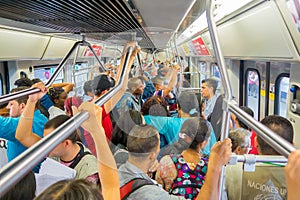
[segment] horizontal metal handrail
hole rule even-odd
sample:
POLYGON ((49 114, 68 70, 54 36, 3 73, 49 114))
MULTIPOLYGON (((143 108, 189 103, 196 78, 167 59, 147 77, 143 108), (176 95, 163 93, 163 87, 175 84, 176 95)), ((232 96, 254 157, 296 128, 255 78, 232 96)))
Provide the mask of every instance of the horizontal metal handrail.
MULTIPOLYGON (((283 163, 287 163, 288 159, 283 156, 271 155, 252 155, 255 157, 255 161, 258 162, 266 162, 283 163)), ((232 155, 232 156, 237 162, 241 162, 246 163, 247 161, 247 154, 245 155, 232 155)), ((232 164, 234 164, 233 162, 232 164)))
POLYGON ((243 122, 250 126, 250 128, 254 130, 257 134, 259 136, 283 156, 288 157, 291 152, 295 150, 295 148, 292 144, 288 142, 264 125, 257 121, 252 117, 237 106, 235 101, 230 101, 229 103, 228 101, 228 106, 229 110, 233 113, 243 122))
MULTIPOLYGON (((83 46, 87 46, 90 48, 94 55, 96 55, 94 51, 91 46, 91 44, 83 40, 82 41, 78 41, 74 43, 74 44, 70 50, 67 54, 62 60, 59 64, 58 66, 51 77, 50 78, 45 85, 47 87, 51 86, 59 74, 62 70, 64 66, 73 53, 79 45, 83 46)), ((41 90, 34 88, 31 88, 12 93, 5 95, 0 96, 0 104, 3 103, 19 98, 23 96, 33 94, 38 92, 41 90)), ((105 69, 102 65, 99 59, 96 57, 100 64, 102 69, 105 70, 105 69)))
MULTIPOLYGON (((0 170, 0 197, 4 195, 15 184, 20 180, 41 161, 59 144, 81 125, 81 123, 88 119, 89 113, 84 111, 77 114, 67 121, 61 125, 48 135, 21 154, 2 168, 0 170)), ((126 53, 125 59, 120 78, 120 80, 114 88, 96 100, 94 104, 101 106, 106 102, 115 94, 120 90, 123 84, 129 59, 133 48, 129 47, 126 53)))

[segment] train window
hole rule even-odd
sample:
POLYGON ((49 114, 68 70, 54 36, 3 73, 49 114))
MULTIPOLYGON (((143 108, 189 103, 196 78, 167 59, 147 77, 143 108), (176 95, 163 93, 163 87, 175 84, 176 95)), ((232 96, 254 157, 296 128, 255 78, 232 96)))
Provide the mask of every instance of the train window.
POLYGON ((289 87, 290 77, 289 79, 288 75, 282 75, 277 78, 275 88, 276 88, 275 95, 275 114, 279 115, 283 117, 286 117, 287 111, 287 98, 289 87))
MULTIPOLYGON (((43 66, 35 66, 34 69, 34 76, 35 78, 39 78, 41 80, 45 83, 48 81, 53 74, 57 66, 57 65, 47 65, 43 66)), ((55 80, 54 83, 62 83, 64 78, 63 69, 58 75, 55 80)))
POLYGON ((251 70, 247 70, 246 77, 246 99, 246 105, 251 108, 254 112, 254 118, 258 120, 259 110, 259 88, 260 78, 258 72, 258 71, 249 69, 251 70))

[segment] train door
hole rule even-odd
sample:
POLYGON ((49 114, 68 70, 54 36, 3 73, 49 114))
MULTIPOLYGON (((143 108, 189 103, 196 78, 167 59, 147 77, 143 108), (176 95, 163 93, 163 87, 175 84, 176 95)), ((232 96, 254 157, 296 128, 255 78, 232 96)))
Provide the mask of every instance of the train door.
POLYGON ((287 117, 287 110, 288 102, 287 104, 290 79, 290 64, 288 63, 281 63, 271 62, 270 65, 270 70, 271 80, 274 81, 273 83, 275 91, 275 95, 273 99, 274 101, 274 105, 269 109, 273 108, 273 112, 270 112, 270 114, 274 114, 279 115, 283 117, 287 117))
POLYGON ((254 113, 254 118, 258 120, 260 120, 260 116, 264 116, 264 111, 265 110, 261 109, 261 103, 263 107, 264 105, 264 99, 260 96, 265 96, 263 92, 264 90, 264 85, 265 87, 264 80, 265 80, 264 75, 265 74, 263 70, 265 69, 264 63, 257 63, 253 61, 245 61, 244 64, 245 69, 243 70, 245 74, 244 75, 245 84, 244 91, 244 104, 252 109, 254 113))
POLYGON ((244 69, 245 85, 244 89, 245 101, 244 105, 248 106, 254 111, 254 115, 255 119, 260 120, 264 118, 265 116, 273 114, 282 115, 280 116, 286 117, 288 87, 289 83, 289 78, 290 64, 286 63, 268 62, 244 61, 244 69))

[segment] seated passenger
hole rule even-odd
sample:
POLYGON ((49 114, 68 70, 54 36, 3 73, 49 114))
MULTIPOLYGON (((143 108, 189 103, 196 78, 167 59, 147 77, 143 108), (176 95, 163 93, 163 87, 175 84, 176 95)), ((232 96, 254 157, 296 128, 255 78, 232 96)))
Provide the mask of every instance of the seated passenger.
MULTIPOLYGON (((256 164, 255 172, 243 172, 242 165, 240 164, 226 167, 226 188, 228 196, 228 199, 232 200, 237 199, 255 199, 259 198, 263 199, 267 197, 273 199, 286 199, 286 188, 284 172, 284 165, 276 163, 263 163, 259 164, 256 164), (270 189, 263 189, 261 188, 272 188, 270 189), (241 188, 237 188, 238 185, 241 188)), ((286 119, 280 116, 272 115, 264 118, 261 122, 263 124, 279 135, 281 137, 291 143, 293 142, 293 128, 290 122, 286 119)), ((255 143, 258 149, 259 155, 281 155, 260 137, 258 135, 255 143)))
MULTIPOLYGON (((149 169, 157 160, 157 156, 159 152, 159 135, 156 129, 150 125, 136 125, 131 131, 128 138, 127 145, 129 153, 129 157, 127 162, 119 168, 120 183, 121 189, 121 200, 125 197, 129 199, 184 199, 186 198, 171 195, 156 184, 152 179, 147 176, 149 169)), ((211 155, 205 182, 196 198, 199 199, 218 199, 219 189, 219 181, 221 170, 223 165, 228 163, 231 156, 231 143, 230 139, 227 139, 223 142, 218 143, 211 149, 211 155)))
POLYGON ((242 128, 237 128, 239 129, 231 130, 229 133, 229 138, 231 139, 232 143, 232 152, 238 155, 241 155, 248 154, 251 148, 251 142, 250 137, 251 133, 247 130, 242 128))
POLYGON ((58 182, 47 189, 36 198, 36 200, 45 200, 43 199, 55 200, 59 199, 64 200, 95 200, 120 199, 119 181, 117 167, 112 154, 106 141, 106 137, 103 128, 101 124, 102 120, 102 109, 94 104, 89 102, 84 102, 78 109, 74 108, 74 114, 78 113, 78 111, 89 111, 89 118, 80 125, 90 133, 95 141, 97 153, 98 161, 98 167, 100 178, 102 185, 102 196, 100 193, 99 189, 95 187, 95 185, 81 179, 77 180, 67 180, 58 182))
POLYGON ((207 143, 209 139, 211 131, 207 125, 207 121, 203 119, 199 118, 192 118, 185 121, 182 128, 186 126, 195 128, 194 132, 189 137, 187 133, 183 132, 179 133, 186 135, 183 137, 188 137, 189 145, 182 152, 164 156, 161 160, 156 174, 156 181, 163 186, 164 189, 171 194, 184 197, 187 199, 194 199, 199 192, 204 182, 207 170, 208 160, 208 156, 201 153, 207 143))
MULTIPOLYGON (((47 118, 42 114, 39 109, 38 111, 34 105, 32 108, 32 114, 31 118, 27 118, 25 114, 23 113, 26 106, 28 102, 28 96, 24 96, 14 100, 9 101, 7 108, 11 109, 10 110, 10 117, 5 118, 0 115, 0 138, 7 139, 7 153, 8 163, 12 160, 27 149, 27 145, 22 145, 16 136, 16 131, 18 124, 21 119, 33 121, 34 122, 30 124, 30 128, 40 137, 44 136, 43 135, 44 125, 47 121, 47 118)), ((20 90, 28 89, 28 87, 20 87, 12 90, 12 92, 22 91, 20 90)), ((38 173, 40 165, 39 165, 32 170, 38 173)))
MULTIPOLYGON (((67 138, 54 149, 49 155, 52 156, 57 157, 56 160, 65 165, 76 170, 76 179, 85 178, 92 182, 97 183, 99 179, 97 172, 97 161, 96 159, 83 144, 77 141, 77 131, 75 131, 67 138)), ((41 89, 41 92, 30 95, 29 96, 28 100, 23 113, 24 117, 20 119, 16 133, 16 137, 24 146, 29 147, 31 146, 41 139, 41 137, 32 132, 32 118, 35 106, 37 102, 47 91, 43 83, 40 82, 32 86, 37 87, 41 89)), ((59 115, 46 123, 44 128, 44 135, 48 135, 50 133, 58 127, 65 122, 71 118, 66 115, 59 115)))

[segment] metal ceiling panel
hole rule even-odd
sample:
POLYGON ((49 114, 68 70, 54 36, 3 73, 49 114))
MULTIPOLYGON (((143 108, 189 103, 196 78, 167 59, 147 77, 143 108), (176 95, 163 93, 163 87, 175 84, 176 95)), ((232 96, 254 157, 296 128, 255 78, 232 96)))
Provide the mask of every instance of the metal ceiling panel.
POLYGON ((167 35, 171 36, 170 32, 173 33, 176 31, 188 12, 195 2, 195 0, 150 0, 131 0, 135 8, 137 9, 143 20, 143 26, 149 29, 155 28, 157 30, 156 33, 151 32, 149 35, 150 38, 156 38, 154 42, 155 47, 165 47, 169 41, 171 37, 166 37, 167 35))
MULTIPOLYGON (((16 1, 6 0, 0 0, 0 17, 18 22, 39 26, 45 28, 54 30, 59 33, 86 33, 87 37, 97 40, 104 40, 108 39, 114 35, 124 32, 131 36, 132 36, 132 32, 136 32, 135 36, 140 40, 139 45, 144 48, 154 48, 154 45, 137 20, 127 4, 123 1, 97 0, 92 1, 88 0, 83 1, 77 0, 38 0, 40 1, 32 0, 20 0, 16 1)), ((42 31, 46 29, 41 29, 42 31)))

